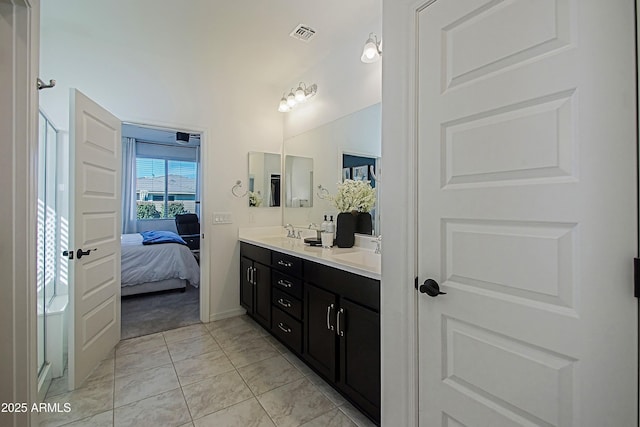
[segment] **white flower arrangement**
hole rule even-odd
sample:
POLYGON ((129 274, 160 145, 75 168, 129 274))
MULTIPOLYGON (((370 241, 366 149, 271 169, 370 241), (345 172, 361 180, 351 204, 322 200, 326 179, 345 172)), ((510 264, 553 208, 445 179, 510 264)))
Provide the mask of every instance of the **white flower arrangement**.
POLYGON ((362 212, 369 212, 373 207, 376 200, 375 191, 371 186, 369 181, 353 180, 347 179, 337 185, 338 189, 336 195, 330 198, 339 212, 349 212, 353 211, 362 212))
POLYGON ((255 192, 251 191, 248 192, 249 200, 249 206, 253 206, 258 207, 260 206, 262 202, 262 198, 259 191, 255 192))

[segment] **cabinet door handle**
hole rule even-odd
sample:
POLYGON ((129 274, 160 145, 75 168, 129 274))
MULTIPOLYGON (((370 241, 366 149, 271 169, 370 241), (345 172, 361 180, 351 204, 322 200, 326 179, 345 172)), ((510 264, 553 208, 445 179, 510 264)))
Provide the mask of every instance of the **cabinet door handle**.
POLYGON ((255 286, 257 283, 257 277, 256 279, 257 274, 257 270, 254 266, 254 268, 252 268, 252 281, 255 286))
POLYGON ((334 307, 334 304, 332 304, 327 307, 326 321, 328 330, 334 330, 334 326, 330 324, 330 316, 332 311, 334 307))
POLYGON ((277 264, 287 268, 292 267, 293 264, 291 262, 287 261, 279 260, 277 264))
POLYGON ((246 277, 248 282, 251 283, 252 283, 251 276, 251 267, 248 267, 246 271, 246 277))
POLYGON ((281 279, 279 280, 278 280, 277 284, 286 288, 290 288, 292 287, 292 283, 288 281, 281 279))
POLYGON ((277 302, 282 306, 287 308, 291 308, 292 305, 291 305, 290 301, 286 300, 282 298, 279 298, 277 302))
POLYGON ((341 329, 341 324, 340 322, 341 316, 344 312, 344 310, 345 309, 341 308, 338 310, 337 317, 337 324, 336 331, 339 336, 344 336, 344 330, 341 329))
POLYGON ((281 322, 279 322, 278 325, 279 329, 280 329, 286 333, 291 333, 292 331, 289 327, 281 322))

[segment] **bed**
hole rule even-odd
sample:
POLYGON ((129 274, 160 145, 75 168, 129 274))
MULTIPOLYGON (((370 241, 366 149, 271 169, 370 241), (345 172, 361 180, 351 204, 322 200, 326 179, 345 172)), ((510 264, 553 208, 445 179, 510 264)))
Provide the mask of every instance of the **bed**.
POLYGON ((199 287, 200 279, 200 271, 199 266, 188 246, 177 243, 168 243, 143 245, 143 236, 137 232, 136 234, 125 234, 121 236, 121 276, 122 296, 132 295, 174 289, 185 289, 188 283, 195 287, 199 287))

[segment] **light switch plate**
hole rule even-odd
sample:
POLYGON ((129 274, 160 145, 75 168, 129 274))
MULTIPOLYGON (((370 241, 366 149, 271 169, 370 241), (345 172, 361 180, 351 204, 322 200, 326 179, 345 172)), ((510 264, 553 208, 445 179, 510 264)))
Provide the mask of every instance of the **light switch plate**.
POLYGON ((225 224, 229 224, 233 223, 233 217, 231 212, 214 212, 213 215, 213 225, 225 224))

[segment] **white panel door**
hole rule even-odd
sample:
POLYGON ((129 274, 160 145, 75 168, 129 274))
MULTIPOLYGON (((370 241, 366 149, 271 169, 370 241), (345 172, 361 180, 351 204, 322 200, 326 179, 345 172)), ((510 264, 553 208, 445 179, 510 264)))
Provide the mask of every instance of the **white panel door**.
POLYGON ((69 388, 74 389, 79 387, 90 373, 120 340, 120 280, 121 248, 120 244, 121 204, 121 124, 120 120, 75 89, 70 90, 70 149, 71 155, 70 186, 71 190, 70 223, 70 246, 73 250, 73 261, 69 261, 70 271, 70 303, 71 309, 69 343, 69 388))
POLYGON ((597 0, 437 0, 417 11, 417 30, 419 240, 418 253, 419 284, 434 278, 445 295, 418 294, 419 340, 419 417, 421 426, 554 426, 591 427, 637 425, 637 301, 633 298, 632 261, 637 248, 635 99, 633 2, 604 2, 597 0))

